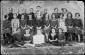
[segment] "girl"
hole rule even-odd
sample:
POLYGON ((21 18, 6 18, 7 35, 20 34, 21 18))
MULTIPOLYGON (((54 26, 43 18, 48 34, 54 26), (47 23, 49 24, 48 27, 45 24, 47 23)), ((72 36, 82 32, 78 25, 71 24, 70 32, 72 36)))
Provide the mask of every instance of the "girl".
POLYGON ((74 24, 74 21, 72 17, 72 13, 70 12, 67 13, 67 19, 66 17, 65 22, 67 29, 67 31, 70 36, 69 38, 72 40, 73 32, 74 34, 74 26, 73 28, 74 24))
POLYGON ((46 38, 47 42, 48 41, 48 37, 50 30, 50 23, 49 14, 47 14, 45 15, 44 26, 44 30, 46 38))
POLYGON ((3 27, 4 35, 3 33, 4 43, 11 43, 12 39, 11 32, 11 21, 8 20, 9 16, 7 15, 5 15, 4 19, 5 17, 5 21, 3 23, 3 27))
POLYGON ((63 13, 60 13, 60 18, 58 19, 59 27, 57 28, 62 28, 64 33, 67 32, 67 27, 66 29, 64 18, 63 19, 64 15, 63 13))
POLYGON ((51 22, 51 28, 55 28, 58 33, 58 20, 56 18, 55 14, 53 13, 51 17, 52 18, 50 24, 51 22))
POLYGON ((75 33, 76 34, 78 35, 78 41, 82 40, 79 38, 84 36, 82 36, 82 31, 83 27, 82 20, 80 18, 80 14, 79 13, 75 13, 75 17, 76 17, 74 20, 75 33))
POLYGON ((49 41, 49 43, 54 44, 56 44, 58 39, 56 38, 58 37, 56 32, 54 28, 50 30, 52 31, 51 32, 48 37, 49 41))

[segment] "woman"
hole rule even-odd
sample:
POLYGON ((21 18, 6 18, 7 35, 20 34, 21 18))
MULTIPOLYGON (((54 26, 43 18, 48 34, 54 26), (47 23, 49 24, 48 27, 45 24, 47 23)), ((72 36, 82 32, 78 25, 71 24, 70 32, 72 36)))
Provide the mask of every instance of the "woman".
POLYGON ((58 20, 56 19, 56 15, 53 13, 51 17, 52 18, 50 24, 51 22, 51 28, 55 28, 58 33, 58 20))
POLYGON ((25 39, 24 35, 25 33, 26 25, 26 21, 23 13, 21 16, 21 19, 19 20, 20 24, 20 28, 21 32, 20 32, 22 37, 22 41, 26 40, 25 39))
POLYGON ((5 20, 3 23, 3 27, 4 35, 3 33, 4 43, 11 43, 12 42, 11 29, 11 21, 8 20, 9 16, 7 15, 4 16, 5 20))
POLYGON ((58 41, 58 37, 55 29, 53 28, 52 30, 51 28, 51 32, 48 37, 49 41, 49 43, 54 44, 56 44, 58 41))
POLYGON ((72 17, 72 13, 70 12, 67 13, 67 19, 66 17, 65 22, 67 29, 67 31, 70 37, 68 38, 71 38, 72 41, 72 37, 74 32, 74 26, 73 28, 74 24, 74 21, 72 17))
POLYGON ((58 19, 59 27, 57 28, 62 28, 64 33, 67 32, 67 27, 66 29, 64 18, 63 19, 64 15, 63 13, 60 13, 60 18, 58 19))
POLYGON ((44 30, 46 38, 47 42, 48 41, 48 37, 50 30, 50 23, 49 14, 47 14, 45 15, 44 26, 44 30))
POLYGON ((76 17, 74 20, 75 33, 77 36, 78 34, 78 41, 81 41, 80 37, 84 37, 82 35, 82 31, 83 27, 82 20, 80 18, 80 14, 79 13, 75 13, 75 17, 76 17))

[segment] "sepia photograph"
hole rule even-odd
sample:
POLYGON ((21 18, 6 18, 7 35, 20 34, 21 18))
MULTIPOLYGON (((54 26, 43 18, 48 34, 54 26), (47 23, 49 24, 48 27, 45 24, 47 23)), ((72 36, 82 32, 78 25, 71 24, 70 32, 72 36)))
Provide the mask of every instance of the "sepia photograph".
POLYGON ((2 0, 1 3, 1 11, 0 15, 1 19, 0 18, 1 22, 1 54, 4 55, 69 55, 67 54, 74 55, 83 55, 85 52, 85 45, 84 47, 85 41, 85 29, 84 22, 85 24, 84 17, 84 2, 82 1, 76 1, 78 0, 73 1, 65 0, 67 1, 59 0, 42 0, 43 1, 37 0, 14 0, 16 1, 8 0, 2 0))

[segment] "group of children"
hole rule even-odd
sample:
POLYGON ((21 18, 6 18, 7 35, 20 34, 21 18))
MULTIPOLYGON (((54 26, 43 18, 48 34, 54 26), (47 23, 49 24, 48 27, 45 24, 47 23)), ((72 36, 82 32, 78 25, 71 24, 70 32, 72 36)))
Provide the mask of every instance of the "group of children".
POLYGON ((30 8, 30 13, 26 13, 26 10, 22 10, 23 12, 24 13, 20 14, 18 9, 17 11, 16 9, 17 13, 12 13, 13 11, 13 9, 11 9, 9 14, 5 15, 4 18, 6 19, 3 23, 3 28, 4 34, 3 32, 4 42, 7 43, 13 43, 17 41, 19 42, 30 41, 28 42, 36 44, 45 43, 55 43, 53 44, 60 42, 64 42, 69 40, 73 40, 77 38, 78 38, 78 41, 80 41, 83 36, 82 32, 83 28, 82 20, 80 19, 80 15, 79 13, 75 13, 75 18, 73 18, 73 16, 71 12, 68 12, 66 8, 62 8, 61 10, 63 11, 60 13, 58 12, 58 8, 55 8, 53 14, 52 12, 51 19, 47 11, 47 9, 44 9, 44 12, 41 11, 41 7, 39 6, 37 6, 36 9, 37 10, 34 14, 33 9, 34 8, 30 8))

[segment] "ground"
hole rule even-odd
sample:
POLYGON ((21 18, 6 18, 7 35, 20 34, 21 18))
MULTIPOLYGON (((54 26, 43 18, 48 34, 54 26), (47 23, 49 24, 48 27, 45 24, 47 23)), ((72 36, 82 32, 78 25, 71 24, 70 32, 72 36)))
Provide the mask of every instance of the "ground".
POLYGON ((65 54, 69 55, 67 54, 71 55, 75 54, 73 55, 79 55, 79 54, 83 55, 85 51, 84 52, 85 47, 83 42, 80 43, 76 42, 72 42, 72 46, 58 46, 48 45, 48 44, 44 46, 38 47, 26 46, 28 47, 21 47, 11 48, 7 48, 7 46, 1 46, 1 52, 2 54, 15 55, 64 55, 62 54, 67 55, 65 54))

